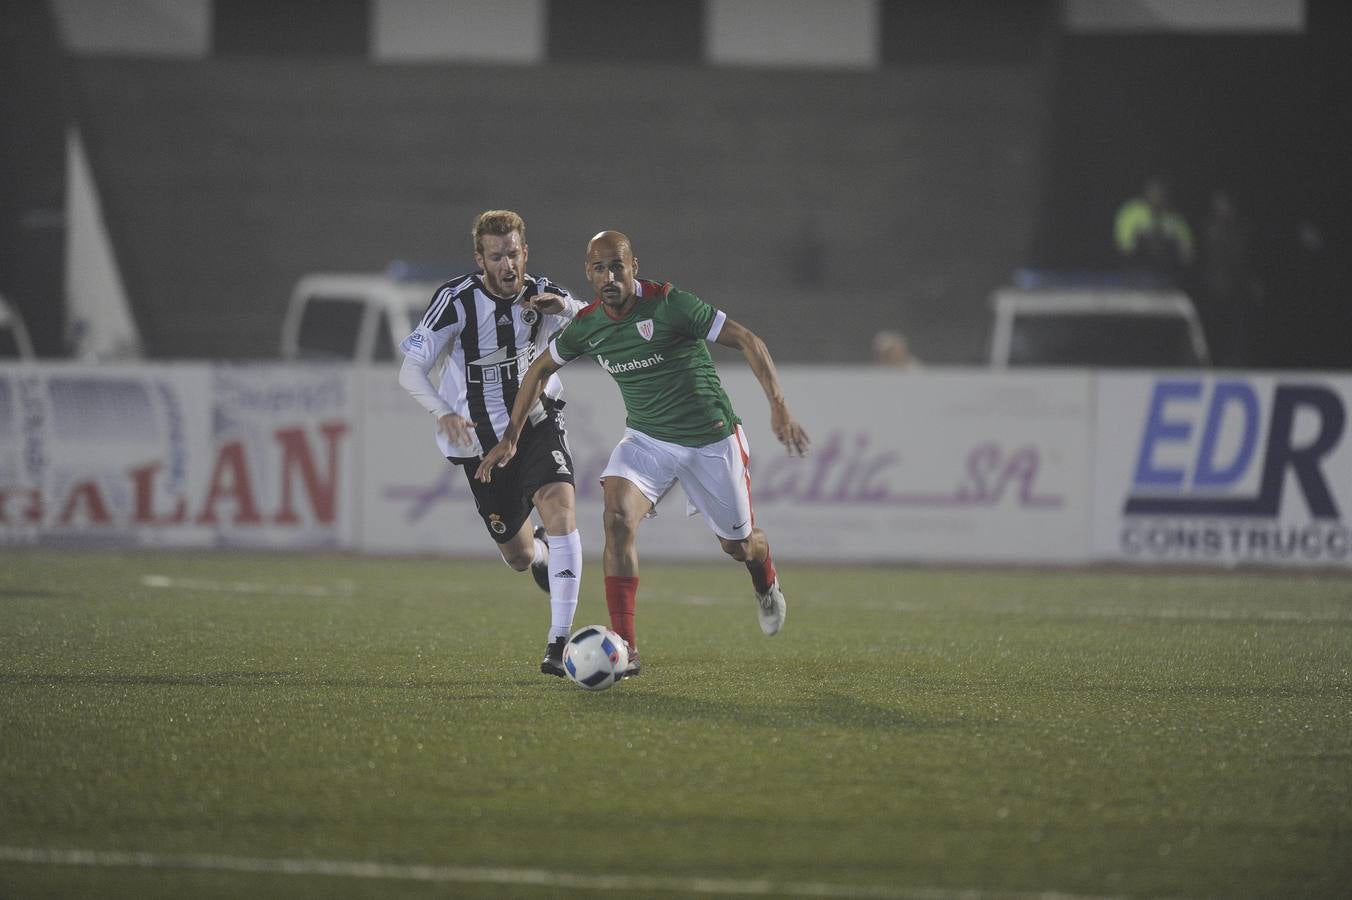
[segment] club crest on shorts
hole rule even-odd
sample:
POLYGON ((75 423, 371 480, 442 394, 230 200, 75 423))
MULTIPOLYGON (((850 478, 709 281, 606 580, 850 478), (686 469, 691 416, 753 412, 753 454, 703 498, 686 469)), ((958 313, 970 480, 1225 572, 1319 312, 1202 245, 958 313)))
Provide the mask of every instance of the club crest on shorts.
POLYGON ((500 535, 506 533, 506 525, 498 514, 494 513, 489 515, 489 527, 494 533, 500 535))
POLYGON ((636 328, 645 341, 650 341, 654 332, 654 324, 652 319, 646 319, 636 323, 636 328))

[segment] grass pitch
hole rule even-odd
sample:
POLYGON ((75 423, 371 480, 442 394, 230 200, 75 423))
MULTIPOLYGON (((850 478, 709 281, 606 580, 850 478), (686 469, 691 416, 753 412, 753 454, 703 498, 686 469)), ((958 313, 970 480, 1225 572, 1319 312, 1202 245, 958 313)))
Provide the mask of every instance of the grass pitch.
MULTIPOLYGON (((644 675, 593 695, 538 673, 548 605, 531 580, 496 563, 323 557, 6 551, 0 562, 0 897, 788 896, 981 898, 1014 894, 1222 896, 1347 896, 1352 879, 1352 580, 1337 577, 794 567, 781 568, 790 613, 782 635, 762 638, 746 573, 731 563, 644 567, 638 609, 644 675)), ((588 561, 577 625, 606 621, 598 562, 588 561)))

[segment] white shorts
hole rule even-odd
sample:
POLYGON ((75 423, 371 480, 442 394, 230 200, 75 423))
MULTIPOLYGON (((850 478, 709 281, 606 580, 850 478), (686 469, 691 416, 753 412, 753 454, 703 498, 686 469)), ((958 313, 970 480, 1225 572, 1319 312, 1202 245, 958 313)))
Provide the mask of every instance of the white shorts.
POLYGON ((749 465, 749 447, 740 424, 733 434, 723 440, 698 448, 663 441, 626 427, 624 437, 614 449, 600 478, 618 476, 630 481, 656 506, 678 480, 689 499, 688 516, 699 512, 717 536, 731 540, 742 540, 750 535, 754 522, 751 506, 749 465))

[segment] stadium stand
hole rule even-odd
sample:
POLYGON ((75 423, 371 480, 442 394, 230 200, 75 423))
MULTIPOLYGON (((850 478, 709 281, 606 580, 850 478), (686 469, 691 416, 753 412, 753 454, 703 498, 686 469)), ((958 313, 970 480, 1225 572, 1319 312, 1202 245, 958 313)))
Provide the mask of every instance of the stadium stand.
POLYGON ((66 326, 62 296, 62 269, 65 257, 64 198, 66 69, 51 13, 40 0, 14 0, 5 4, 0 22, 0 111, 0 202, 0 292, 26 322, 37 352, 45 356, 61 355, 66 326))
POLYGON ((295 279, 311 270, 380 271, 391 258, 457 259, 474 213, 487 206, 518 207, 531 224, 532 267, 580 283, 581 248, 603 226, 631 232, 646 272, 687 285, 755 327, 785 360, 862 361, 877 327, 903 322, 926 358, 976 361, 983 355, 987 294, 1021 261, 1033 224, 1041 101, 1035 65, 919 66, 860 72, 753 71, 650 64, 618 70, 594 63, 538 67, 380 66, 349 59, 217 58, 198 62, 90 57, 77 60, 80 122, 148 356, 258 359, 274 354, 286 296, 295 279))

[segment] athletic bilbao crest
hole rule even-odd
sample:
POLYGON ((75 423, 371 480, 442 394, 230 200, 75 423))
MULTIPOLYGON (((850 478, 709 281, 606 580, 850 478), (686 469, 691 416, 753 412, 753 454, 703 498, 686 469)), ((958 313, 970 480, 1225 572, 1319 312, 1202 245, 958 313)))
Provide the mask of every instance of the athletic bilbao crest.
POLYGON ((646 319, 636 323, 636 328, 645 341, 650 341, 653 335, 654 329, 654 324, 652 319, 646 319))

